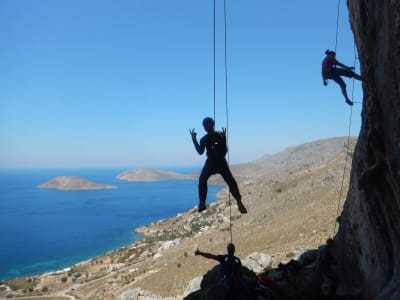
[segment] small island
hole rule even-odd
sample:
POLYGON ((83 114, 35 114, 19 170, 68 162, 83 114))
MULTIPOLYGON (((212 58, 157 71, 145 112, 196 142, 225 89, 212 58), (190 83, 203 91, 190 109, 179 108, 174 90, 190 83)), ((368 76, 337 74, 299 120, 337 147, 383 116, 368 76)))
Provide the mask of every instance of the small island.
POLYGON ((38 188, 58 189, 61 190, 83 190, 106 189, 111 189, 116 188, 115 186, 103 184, 99 184, 91 181, 86 180, 82 178, 74 176, 58 176, 42 184, 38 185, 38 188))

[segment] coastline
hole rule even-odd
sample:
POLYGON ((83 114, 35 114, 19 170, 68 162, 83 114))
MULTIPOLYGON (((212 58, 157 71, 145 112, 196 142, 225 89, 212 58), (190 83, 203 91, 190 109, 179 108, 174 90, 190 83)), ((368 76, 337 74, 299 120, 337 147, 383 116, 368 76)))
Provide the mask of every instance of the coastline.
MULTIPOLYGON (((169 212, 167 218, 155 214, 154 221, 149 218, 135 223, 144 225, 130 227, 134 233, 144 235, 127 246, 119 247, 92 258, 80 261, 68 268, 62 268, 57 272, 22 278, 0 283, 0 298, 24 297, 31 299, 41 297, 59 297, 74 299, 99 299, 108 300, 121 299, 130 293, 149 291, 157 295, 154 299, 181 299, 187 287, 191 286, 192 280, 206 274, 213 266, 212 262, 201 260, 193 254, 197 248, 210 253, 218 253, 224 250, 229 239, 234 240, 238 257, 243 258, 254 252, 266 254, 273 258, 272 267, 286 262, 305 250, 318 248, 329 236, 337 215, 336 194, 338 183, 343 176, 342 172, 343 152, 341 147, 337 154, 328 160, 320 158, 312 167, 301 160, 295 172, 287 171, 286 164, 282 168, 282 174, 253 179, 237 176, 243 201, 248 209, 248 214, 240 214, 234 202, 230 201, 226 188, 219 186, 208 194, 217 196, 216 201, 207 203, 209 207, 203 212, 197 213, 193 184, 188 186, 191 190, 189 194, 180 193, 175 186, 173 199, 175 204, 177 190, 184 203, 184 209, 176 209, 169 212), (193 205, 188 209, 188 203, 193 205)), ((169 203, 164 200, 156 203, 152 198, 146 197, 143 208, 151 208, 148 204, 152 199, 152 209, 144 213, 151 213, 156 206, 158 211, 165 212, 164 205, 169 203)), ((159 186, 171 189, 171 183, 164 183, 159 186)), ((96 201, 92 209, 102 204, 96 201)), ((150 186, 144 182, 137 187, 150 186)), ((51 191, 45 191, 49 194, 56 194, 51 191)), ((160 188, 157 193, 164 193, 160 188)), ((348 189, 348 181, 344 187, 348 189)), ((135 205, 135 209, 143 206, 135 205)), ((121 205, 117 212, 121 213, 121 205)), ((112 223, 106 223, 107 227, 112 223)))
MULTIPOLYGON (((90 255, 86 258, 75 263, 66 265, 67 266, 51 271, 47 271, 35 273, 29 275, 17 276, 12 278, 0 279, 0 281, 9 282, 16 280, 28 278, 43 277, 58 275, 60 275, 71 272, 74 268, 89 264, 93 261, 98 260, 111 253, 124 251, 125 249, 139 247, 145 249, 147 245, 147 239, 151 239, 157 238, 157 230, 150 229, 154 227, 164 227, 164 223, 170 222, 180 215, 197 212, 197 203, 193 207, 182 212, 178 212, 174 215, 166 218, 157 219, 143 225, 129 229, 129 231, 139 236, 125 245, 116 247, 99 254, 91 256, 90 255)), ((211 205, 222 199, 223 195, 220 194, 224 191, 225 187, 215 182, 209 184, 222 187, 209 197, 213 199, 207 204, 211 205)))

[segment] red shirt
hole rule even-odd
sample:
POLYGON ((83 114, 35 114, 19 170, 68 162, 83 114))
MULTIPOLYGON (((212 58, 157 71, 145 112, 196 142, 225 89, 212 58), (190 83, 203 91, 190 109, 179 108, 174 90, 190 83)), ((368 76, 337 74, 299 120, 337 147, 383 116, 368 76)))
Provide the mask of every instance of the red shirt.
POLYGON ((337 64, 337 62, 334 56, 328 54, 322 62, 322 76, 324 80, 328 79, 327 77, 332 67, 337 64))

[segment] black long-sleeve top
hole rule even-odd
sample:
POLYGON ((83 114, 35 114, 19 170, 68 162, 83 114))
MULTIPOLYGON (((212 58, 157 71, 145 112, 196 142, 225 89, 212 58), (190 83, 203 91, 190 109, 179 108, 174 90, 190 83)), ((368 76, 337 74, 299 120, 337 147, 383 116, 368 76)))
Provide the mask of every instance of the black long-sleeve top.
POLYGON ((193 139, 193 142, 198 153, 202 155, 206 149, 207 150, 206 154, 208 159, 215 160, 220 160, 224 158, 227 152, 226 137, 222 132, 212 132, 214 133, 209 133, 204 136, 200 139, 200 143, 198 143, 196 139, 193 139))

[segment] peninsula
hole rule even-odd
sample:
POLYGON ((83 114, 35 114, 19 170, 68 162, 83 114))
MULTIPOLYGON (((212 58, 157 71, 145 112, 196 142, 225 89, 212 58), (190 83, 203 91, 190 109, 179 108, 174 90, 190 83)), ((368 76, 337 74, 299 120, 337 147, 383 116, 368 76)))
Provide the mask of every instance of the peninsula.
POLYGON ((117 175, 117 179, 129 181, 140 181, 149 182, 167 180, 178 179, 182 180, 185 179, 190 180, 197 179, 198 175, 194 174, 187 175, 169 171, 150 169, 134 169, 121 173, 117 175))

